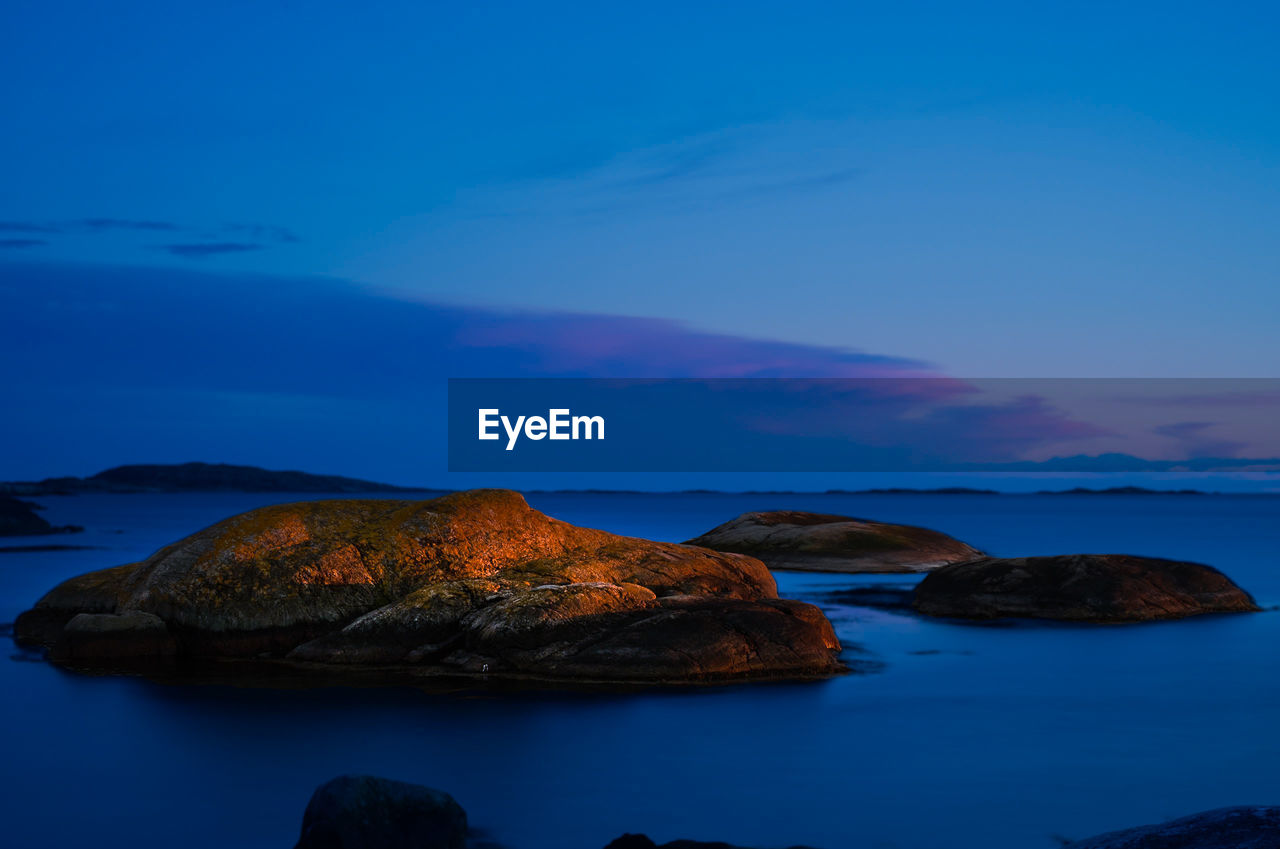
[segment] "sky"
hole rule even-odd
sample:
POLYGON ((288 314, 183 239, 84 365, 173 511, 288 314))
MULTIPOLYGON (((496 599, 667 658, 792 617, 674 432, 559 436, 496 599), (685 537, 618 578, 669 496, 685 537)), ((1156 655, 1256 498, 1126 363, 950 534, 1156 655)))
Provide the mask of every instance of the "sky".
MULTIPOLYGON (((141 406, 192 415, 175 387, 152 380, 155 362, 95 332, 68 334, 31 395, 9 383, 30 449, 0 465, 0 477, 89 472, 146 451, 190 459, 261 458, 267 417, 350 396, 391 360, 384 324, 349 328, 328 310, 339 291, 363 314, 452 315, 450 356, 420 365, 411 378, 426 383, 471 373, 524 375, 837 376, 887 362, 903 372, 980 377, 1277 377, 1280 79, 1274 54, 1280 12, 1268 4, 780 4, 86 3, 17 1, 0 11, 0 155, 8 165, 0 200, 0 327, 7 374, 24 374, 21 339, 44 327, 155 327, 155 293, 191 287, 198 302, 220 285, 225 308, 318 315, 314 335, 357 348, 345 386, 303 393, 279 367, 272 388, 248 380, 241 363, 210 355, 187 391, 253 392, 260 420, 213 444, 174 436, 198 426, 173 420, 159 442, 78 430, 60 419, 70 398, 95 386, 106 418, 129 406, 125 380, 86 382, 75 366, 97 358, 150 394, 141 406), (625 339, 603 363, 582 339, 625 339)), ((332 428, 323 471, 387 470, 390 460, 335 445, 332 428)), ((189 333, 166 344, 225 347, 234 329, 180 321, 189 333)), ((1201 436, 1213 424, 1184 416, 1153 426, 1201 436)))

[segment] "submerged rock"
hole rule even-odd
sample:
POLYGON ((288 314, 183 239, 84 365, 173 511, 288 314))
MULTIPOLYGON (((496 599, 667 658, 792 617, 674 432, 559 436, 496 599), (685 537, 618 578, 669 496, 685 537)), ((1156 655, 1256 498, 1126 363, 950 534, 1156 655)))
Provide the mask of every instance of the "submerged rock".
POLYGON ((1224 807, 1164 823, 1116 831, 1068 844, 1064 849, 1275 849, 1280 846, 1280 806, 1224 807))
POLYGON ((884 523, 842 516, 793 511, 748 512, 691 540, 687 544, 703 546, 718 551, 742 553, 757 557, 772 569, 834 572, 871 573, 919 572, 980 557, 982 552, 941 532, 919 527, 884 523))
POLYGON ((301 836, 294 849, 465 849, 468 823, 464 810, 449 794, 419 785, 368 776, 349 775, 331 780, 316 790, 305 810, 301 836))
POLYGON ((1102 622, 1133 622, 1180 618, 1203 613, 1259 611, 1252 597, 1217 569, 1202 564, 1127 555, 1079 555, 1001 559, 987 558, 940 568, 924 578, 915 590, 912 608, 921 613, 937 616, 986 619, 1004 617, 1023 617, 1102 622))
MULTIPOLYGON (((15 623, 18 640, 48 646, 55 661, 116 660, 129 642, 123 620, 74 620, 76 614, 150 615, 166 628, 180 661, 186 658, 266 660, 337 670, 391 667, 421 675, 446 671, 608 681, 673 682, 750 678, 826 676, 840 671, 838 642, 824 614, 811 605, 778 598, 773 577, 761 562, 751 557, 609 534, 560 522, 532 509, 514 492, 481 489, 426 501, 337 500, 270 506, 233 517, 162 549, 144 561, 76 577, 53 589, 15 623), (112 633, 111 643, 83 638, 90 625, 94 634, 112 633)), ((138 641, 139 656, 151 656, 156 645, 138 641)))

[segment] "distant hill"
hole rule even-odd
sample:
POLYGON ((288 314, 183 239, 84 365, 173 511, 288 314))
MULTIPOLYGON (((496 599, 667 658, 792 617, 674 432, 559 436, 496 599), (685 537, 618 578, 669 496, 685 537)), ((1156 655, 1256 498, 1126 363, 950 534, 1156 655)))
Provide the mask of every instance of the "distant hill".
POLYGON ((127 465, 108 469, 86 478, 72 477, 50 478, 39 481, 10 482, 0 483, 0 493, 15 495, 43 495, 85 492, 188 492, 207 491, 359 493, 416 491, 409 488, 333 475, 319 475, 296 471, 274 471, 251 466, 193 462, 181 464, 157 465, 127 465))

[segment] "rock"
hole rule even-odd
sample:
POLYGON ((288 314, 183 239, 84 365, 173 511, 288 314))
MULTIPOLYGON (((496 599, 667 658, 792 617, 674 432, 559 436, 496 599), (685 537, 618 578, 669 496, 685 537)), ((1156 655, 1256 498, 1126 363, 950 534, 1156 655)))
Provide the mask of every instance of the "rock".
POLYGON ((465 811, 448 793, 417 785, 375 777, 350 775, 333 779, 316 790, 306 808, 300 838, 294 849, 465 849, 467 826, 465 811))
POLYGON ((125 658, 171 658, 176 652, 176 646, 163 620, 153 614, 137 611, 122 614, 102 613, 80 613, 71 618, 62 631, 51 652, 51 656, 63 662, 106 660, 115 660, 125 658))
POLYGON ((842 516, 792 511, 748 512, 686 543, 725 552, 744 553, 758 558, 772 569, 833 572, 868 573, 917 572, 981 557, 982 552, 941 532, 913 526, 889 524, 842 516))
MULTIPOLYGON (((336 500, 270 506, 236 516, 168 546, 140 563, 83 575, 59 585, 19 618, 14 628, 19 641, 50 646, 58 662, 88 623, 66 635, 75 614, 150 614, 167 626, 180 658, 268 660, 336 672, 384 668, 417 676, 447 672, 561 679, 671 683, 729 679, 823 677, 841 671, 838 640, 824 615, 811 605, 779 598, 769 570, 754 557, 626 537, 558 522, 530 508, 518 493, 484 489, 425 501, 336 500)), ((114 625, 114 620, 92 620, 97 632, 114 625)))
POLYGON ((0 536, 28 536, 78 532, 84 529, 78 526, 55 527, 36 513, 39 507, 33 503, 5 495, 0 495, 0 536))
POLYGON ((1116 831, 1068 844, 1064 849, 1275 849, 1280 846, 1280 807, 1229 807, 1196 814, 1164 823, 1116 831))
POLYGON ((1004 559, 988 558, 943 567, 927 575, 914 591, 913 608, 918 612, 935 616, 987 619, 1002 617, 1024 617, 1101 622, 1133 622, 1180 618, 1203 613, 1258 611, 1253 598, 1217 569, 1201 564, 1126 555, 1080 555, 1004 559))
POLYGON ((71 618, 80 613, 115 613, 125 596, 124 579, 134 572, 136 564, 127 564, 84 574, 64 581, 39 600, 34 608, 19 615, 14 625, 15 637, 23 644, 51 647, 56 643, 71 618))

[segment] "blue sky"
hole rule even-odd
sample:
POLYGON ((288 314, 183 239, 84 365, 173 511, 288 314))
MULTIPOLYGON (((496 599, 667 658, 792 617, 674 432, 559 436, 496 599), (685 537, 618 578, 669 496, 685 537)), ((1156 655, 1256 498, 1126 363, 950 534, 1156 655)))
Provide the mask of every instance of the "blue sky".
POLYGON ((1280 13, 1267 4, 785 4, 82 3, 18 1, 0 12, 0 106, 7 119, 0 154, 8 165, 0 203, 0 260, 14 310, 45 297, 14 268, 86 269, 86 279, 119 281, 119 269, 147 268, 252 278, 306 302, 295 281, 329 279, 374 297, 443 307, 600 316, 602 321, 674 320, 691 333, 918 363, 932 372, 963 376, 1276 376, 1277 226, 1280 222, 1280 78, 1274 56, 1280 13))

